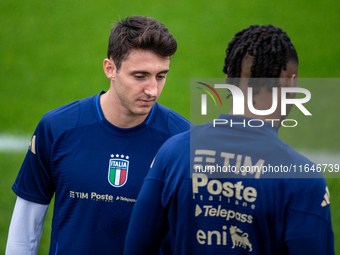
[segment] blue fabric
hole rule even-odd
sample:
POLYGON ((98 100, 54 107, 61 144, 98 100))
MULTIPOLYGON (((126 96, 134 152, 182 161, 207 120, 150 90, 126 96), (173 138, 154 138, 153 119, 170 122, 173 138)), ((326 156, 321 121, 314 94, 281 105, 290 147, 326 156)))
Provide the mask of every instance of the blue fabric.
POLYGON ((58 245, 57 254, 123 254, 124 242, 131 213, 144 179, 159 147, 171 136, 189 129, 189 122, 178 114, 156 103, 146 121, 135 127, 126 129, 118 128, 107 121, 96 101, 97 95, 70 104, 54 110, 46 114, 41 120, 34 134, 35 140, 35 149, 29 150, 13 187, 14 192, 22 198, 37 203, 48 204, 55 195, 54 215, 53 219, 50 254, 55 254, 58 245))
MULTIPOLYGON (((246 125, 219 125, 214 128, 212 122, 195 127, 191 130, 170 138, 160 149, 142 187, 133 211, 126 240, 125 254, 149 254, 159 247, 166 234, 171 243, 173 254, 303 254, 334 254, 334 240, 326 182, 321 173, 311 171, 307 173, 299 171, 299 166, 307 164, 312 167, 313 163, 282 141, 277 134, 278 129, 267 122, 260 128, 253 128, 246 125), (290 172, 255 173, 237 171, 223 172, 204 172, 205 167, 210 165, 216 167, 231 166, 240 171, 242 167, 260 165, 268 167, 292 167, 290 172), (202 168, 195 167, 202 164, 202 168), (295 172, 293 165, 297 166, 295 172)), ((218 118, 241 123, 250 120, 243 117, 222 114, 218 118)))

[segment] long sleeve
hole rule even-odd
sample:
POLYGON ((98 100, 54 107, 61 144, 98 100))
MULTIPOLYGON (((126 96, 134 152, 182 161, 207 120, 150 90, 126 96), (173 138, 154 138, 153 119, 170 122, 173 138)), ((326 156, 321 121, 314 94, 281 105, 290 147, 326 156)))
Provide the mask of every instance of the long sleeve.
POLYGON ((158 250, 161 246, 163 239, 168 231, 168 224, 166 214, 162 207, 161 200, 162 188, 163 184, 161 180, 153 178, 147 178, 144 182, 136 203, 134 207, 126 238, 125 249, 125 255, 140 254, 152 254, 158 250))
POLYGON ((14 209, 10 226, 9 231, 6 249, 6 255, 35 255, 37 254, 45 217, 49 205, 43 205, 28 201, 17 196, 16 204, 14 209))
POLYGON ((332 228, 331 214, 329 200, 329 195, 327 185, 324 179, 299 179, 299 186, 300 190, 287 219, 286 223, 285 240, 289 253, 290 254, 297 254, 301 255, 306 254, 315 254, 334 255, 334 234, 332 228))

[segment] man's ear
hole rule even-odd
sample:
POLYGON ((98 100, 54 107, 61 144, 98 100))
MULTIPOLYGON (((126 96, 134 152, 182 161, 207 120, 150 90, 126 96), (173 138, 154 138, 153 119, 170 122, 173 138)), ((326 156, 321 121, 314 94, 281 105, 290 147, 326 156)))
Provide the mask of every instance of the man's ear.
MULTIPOLYGON (((289 78, 285 78, 285 85, 286 87, 290 87, 292 88, 297 87, 298 81, 298 76, 297 78, 296 74, 292 74, 289 78)), ((287 98, 294 98, 296 97, 296 93, 287 93, 287 98)))
POLYGON ((282 85, 285 87, 297 87, 298 81, 298 64, 292 61, 287 62, 287 66, 286 70, 281 69, 280 78, 284 78, 284 81, 282 85))
POLYGON ((290 78, 286 80, 288 80, 287 83, 288 81, 287 87, 297 87, 298 82, 298 78, 296 74, 292 74, 290 78))
POLYGON ((105 58, 103 64, 104 72, 109 79, 112 80, 115 78, 116 74, 116 67, 113 60, 111 59, 109 59, 105 58))

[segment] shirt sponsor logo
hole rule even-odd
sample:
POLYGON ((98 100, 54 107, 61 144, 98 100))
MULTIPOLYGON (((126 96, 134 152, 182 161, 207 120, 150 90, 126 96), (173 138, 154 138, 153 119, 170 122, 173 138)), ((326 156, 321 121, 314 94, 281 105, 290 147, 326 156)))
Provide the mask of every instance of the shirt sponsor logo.
MULTIPOLYGON (((222 173, 231 172, 235 174, 240 174, 244 176, 248 174, 253 174, 255 179, 259 179, 263 170, 264 166, 265 160, 259 158, 257 162, 249 156, 239 154, 235 154, 226 152, 221 152, 219 157, 215 150, 197 149, 199 150, 195 150, 195 153, 193 169, 196 173, 201 172, 213 174, 214 173, 222 173), (216 165, 216 159, 225 161, 222 166, 217 164, 216 165)), ((266 170, 269 168, 265 168, 266 170)))
POLYGON ((222 183, 219 179, 209 179, 207 175, 202 173, 192 173, 192 182, 193 194, 199 194, 199 189, 206 189, 210 195, 218 195, 218 196, 222 195, 227 198, 235 197, 239 201, 244 201, 248 203, 254 203, 257 197, 257 190, 253 187, 250 186, 246 187, 242 184, 242 181, 238 181, 237 183, 228 182, 228 181, 222 183))
POLYGON ((196 204, 195 213, 195 217, 197 217, 201 215, 204 217, 221 217, 226 219, 226 221, 232 220, 236 221, 235 220, 243 223, 248 222, 246 223, 252 224, 253 220, 253 216, 243 213, 238 212, 234 210, 229 210, 224 208, 220 205, 219 204, 216 208, 212 205, 205 205, 201 208, 198 204, 196 204))
POLYGON ((130 202, 135 203, 136 201, 136 199, 129 198, 122 196, 116 196, 116 198, 111 194, 102 194, 95 192, 86 192, 70 191, 70 198, 77 199, 88 200, 100 202, 112 202, 117 201, 130 202))
POLYGON ((250 253, 252 250, 252 244, 249 240, 249 235, 248 233, 244 233, 241 229, 236 226, 230 225, 229 229, 230 237, 228 238, 228 233, 227 231, 228 227, 225 225, 222 226, 222 231, 220 230, 210 230, 206 231, 202 230, 198 230, 196 234, 196 238, 197 242, 201 245, 220 245, 227 246, 228 244, 228 240, 230 238, 232 247, 231 248, 236 250, 238 249, 242 249, 242 248, 249 251, 250 253))
POLYGON ((233 249, 236 247, 241 247, 245 249, 248 247, 249 247, 249 252, 253 251, 252 250, 252 245, 249 241, 248 237, 249 237, 248 233, 242 233, 244 232, 235 226, 230 226, 230 228, 229 228, 232 241, 233 244, 232 249, 233 249), (237 234, 240 233, 241 235, 237 234))
POLYGON ((127 198, 122 196, 117 196, 116 199, 117 200, 128 202, 134 202, 132 203, 136 202, 136 199, 127 198))

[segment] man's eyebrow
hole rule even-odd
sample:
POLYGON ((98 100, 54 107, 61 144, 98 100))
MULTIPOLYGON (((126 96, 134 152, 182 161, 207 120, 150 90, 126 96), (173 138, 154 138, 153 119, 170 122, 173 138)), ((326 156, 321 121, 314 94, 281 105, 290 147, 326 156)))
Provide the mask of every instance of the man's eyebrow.
MULTIPOLYGON (((150 74, 150 72, 139 70, 133 70, 135 71, 131 71, 131 74, 141 73, 142 74, 150 74)), ((163 70, 157 73, 157 74, 162 73, 168 73, 169 71, 169 69, 165 69, 167 70, 163 70)))
POLYGON ((159 73, 168 73, 169 71, 169 69, 165 69, 167 70, 160 71, 159 73))

